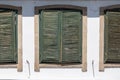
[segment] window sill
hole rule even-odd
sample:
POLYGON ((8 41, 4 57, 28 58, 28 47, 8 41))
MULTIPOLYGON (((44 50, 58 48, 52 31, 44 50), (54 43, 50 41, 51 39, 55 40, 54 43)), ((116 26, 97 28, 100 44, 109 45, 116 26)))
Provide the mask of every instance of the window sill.
POLYGON ((111 64, 100 64, 99 69, 100 67, 99 71, 104 72, 104 69, 107 68, 120 68, 120 64, 115 64, 109 63, 111 64))
POLYGON ((120 68, 120 64, 104 64, 104 67, 107 68, 120 68))
POLYGON ((63 64, 65 65, 57 64, 39 64, 39 68, 82 68, 82 64, 63 64))
POLYGON ((17 64, 2 64, 1 63, 0 68, 17 68, 17 64))

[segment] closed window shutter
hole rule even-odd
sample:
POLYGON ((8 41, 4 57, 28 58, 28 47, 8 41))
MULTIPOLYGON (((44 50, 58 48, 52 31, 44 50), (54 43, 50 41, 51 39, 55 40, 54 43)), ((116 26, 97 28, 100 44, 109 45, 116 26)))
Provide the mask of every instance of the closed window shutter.
POLYGON ((41 52, 40 56, 41 62, 51 62, 55 63, 59 62, 59 56, 60 58, 59 53, 59 36, 58 38, 59 33, 58 20, 58 16, 59 16, 57 11, 42 11, 41 13, 40 20, 41 18, 40 22, 41 20, 40 33, 40 54, 41 52))
POLYGON ((74 63, 81 63, 82 57, 81 58, 82 50, 82 16, 80 12, 79 11, 69 10, 42 10, 40 16, 40 63, 74 63))
POLYGON ((110 12, 106 12, 105 19, 105 45, 104 43, 105 47, 105 63, 119 63, 120 61, 120 12, 118 11, 113 12, 115 11, 108 11, 110 12))
POLYGON ((16 35, 17 35, 16 32, 16 24, 17 26, 16 17, 16 12, 8 10, 0 10, 0 63, 17 63, 17 50, 16 35))
POLYGON ((81 23, 82 18, 81 20, 82 17, 80 12, 72 11, 63 11, 62 22, 62 48, 63 46, 62 51, 63 51, 62 54, 62 62, 65 63, 77 62, 81 62, 82 46, 82 38, 81 40, 82 34, 82 23, 81 25, 82 21, 81 23))

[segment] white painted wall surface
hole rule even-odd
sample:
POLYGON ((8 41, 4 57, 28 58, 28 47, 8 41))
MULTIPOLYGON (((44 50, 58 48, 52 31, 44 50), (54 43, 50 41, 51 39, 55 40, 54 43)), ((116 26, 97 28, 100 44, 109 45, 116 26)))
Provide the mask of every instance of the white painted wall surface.
POLYGON ((16 79, 20 80, 26 79, 30 79, 37 80, 35 79, 46 80, 120 80, 120 68, 108 68, 103 72, 99 72, 99 29, 100 25, 99 18, 99 7, 107 6, 109 5, 120 4, 120 1, 73 1, 54 1, 48 1, 28 1, 30 0, 26 1, 8 0, 0 0, 0 4, 5 4, 18 6, 22 6, 22 13, 23 17, 22 19, 23 25, 22 23, 23 31, 23 72, 17 72, 17 69, 13 69, 9 68, 4 69, 0 68, 0 79, 16 79), (87 34, 87 72, 82 72, 81 69, 57 69, 51 69, 47 68, 43 69, 40 69, 40 72, 34 72, 34 7, 37 6, 47 5, 51 5, 54 4, 68 4, 87 7, 87 17, 88 15, 87 22, 87 29, 88 27, 87 34), (28 67, 28 66, 26 62, 27 59, 30 63, 30 70, 31 74, 29 78, 28 67), (95 76, 93 76, 92 64, 92 60, 94 60, 94 64, 95 76))

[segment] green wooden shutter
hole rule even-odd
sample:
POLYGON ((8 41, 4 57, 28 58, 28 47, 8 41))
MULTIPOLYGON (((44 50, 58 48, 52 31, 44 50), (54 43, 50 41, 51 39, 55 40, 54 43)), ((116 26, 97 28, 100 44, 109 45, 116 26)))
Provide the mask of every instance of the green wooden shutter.
POLYGON ((16 41, 16 33, 15 35, 16 30, 16 26, 17 24, 16 23, 18 22, 15 21, 16 17, 16 13, 12 11, 8 10, 0 10, 0 63, 16 63, 17 59, 17 48, 16 44, 17 46, 16 41))
POLYGON ((48 63, 52 62, 53 63, 58 63, 59 61, 59 56, 60 58, 59 54, 60 50, 59 52, 59 45, 58 47, 59 43, 59 36, 58 38, 59 34, 58 19, 58 11, 42 11, 41 13, 40 20, 41 24, 40 25, 40 56, 41 62, 48 63))
POLYGON ((120 61, 120 12, 115 12, 109 11, 111 12, 107 12, 105 16, 105 45, 104 43, 105 47, 105 63, 119 63, 120 61))
POLYGON ((82 17, 80 12, 76 11, 71 11, 67 10, 69 11, 63 11, 62 22, 62 62, 65 63, 70 63, 75 62, 73 63, 81 62, 82 56, 81 58, 82 50, 82 17))

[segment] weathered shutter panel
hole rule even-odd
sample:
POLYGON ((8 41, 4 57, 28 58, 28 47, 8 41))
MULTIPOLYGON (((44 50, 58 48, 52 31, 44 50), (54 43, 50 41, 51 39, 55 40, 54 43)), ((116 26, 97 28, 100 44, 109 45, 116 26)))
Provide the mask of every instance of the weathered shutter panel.
POLYGON ((119 63, 120 61, 120 12, 113 12, 111 11, 106 13, 105 22, 106 25, 104 26, 106 27, 105 30, 105 45, 104 43, 105 47, 105 63, 119 63))
POLYGON ((42 11, 41 13, 40 22, 41 20, 40 31, 40 58, 41 60, 39 61, 46 63, 58 63, 59 61, 59 56, 60 58, 59 54, 60 50, 59 52, 59 36, 58 38, 59 34, 58 19, 58 12, 56 11, 42 11))
POLYGON ((62 24, 62 62, 65 63, 74 63, 72 62, 76 63, 80 63, 82 58, 81 56, 82 52, 82 25, 81 27, 82 23, 82 17, 80 12, 76 11, 71 11, 67 10, 69 11, 63 11, 62 24))
POLYGON ((12 11, 5 11, 7 10, 3 11, 1 9, 0 14, 0 63, 16 63, 17 61, 17 53, 16 44, 17 46, 16 41, 16 37, 15 32, 16 28, 15 28, 17 24, 15 23, 16 21, 15 22, 16 14, 16 13, 12 11))

